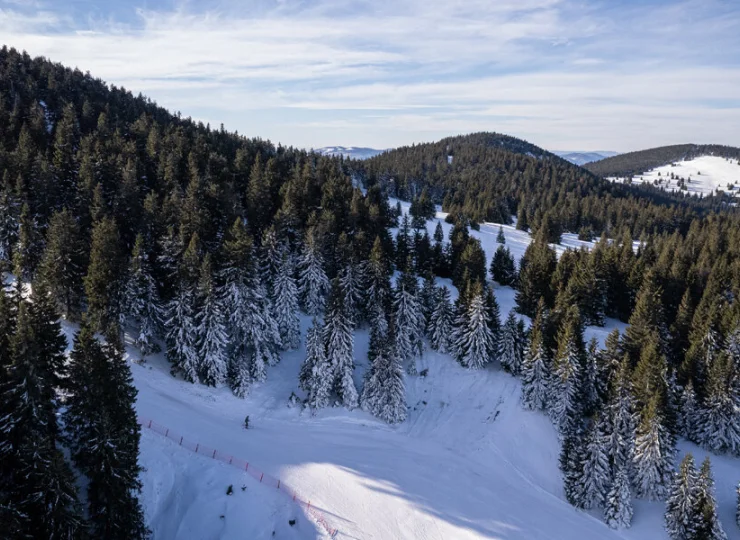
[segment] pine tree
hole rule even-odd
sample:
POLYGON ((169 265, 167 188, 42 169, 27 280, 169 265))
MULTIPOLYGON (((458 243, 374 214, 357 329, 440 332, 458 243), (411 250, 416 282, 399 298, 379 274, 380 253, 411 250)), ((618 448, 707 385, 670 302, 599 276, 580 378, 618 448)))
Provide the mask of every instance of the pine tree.
POLYGON ((300 341, 300 320, 298 314, 298 290, 295 278, 292 260, 289 256, 285 255, 274 282, 273 306, 275 314, 275 318, 279 331, 283 350, 290 350, 298 348, 300 341))
POLYGON ((607 525, 614 529, 630 528, 633 514, 630 486, 628 475, 624 467, 619 467, 616 471, 612 485, 606 497, 604 514, 607 525))
POLYGON ((502 226, 499 226, 498 234, 496 239, 497 243, 502 244, 502 245, 506 243, 506 241, 502 226))
POLYGON ((85 292, 88 306, 87 319, 97 330, 101 330, 120 319, 123 283, 123 274, 121 270, 123 263, 119 248, 119 239, 117 226, 113 219, 106 217, 95 223, 92 232, 90 259, 87 274, 84 279, 85 292))
POLYGON ((390 262, 385 255, 380 237, 376 237, 368 259, 364 265, 365 267, 362 273, 365 277, 366 281, 364 288, 366 292, 365 299, 366 304, 364 312, 368 319, 380 310, 389 313, 392 297, 390 277, 391 273, 390 262))
POLYGON ((324 340, 324 329, 315 317, 308 331, 306 341, 306 358, 302 367, 300 375, 301 387, 307 392, 307 406, 315 410, 328 406, 334 378, 331 365, 327 355, 324 340))
POLYGON ((227 358, 226 354, 227 340, 227 335, 224 322, 225 316, 221 293, 214 282, 213 273, 210 254, 206 254, 201 265, 197 295, 199 299, 198 303, 200 307, 195 320, 196 343, 198 359, 198 372, 199 380, 208 386, 219 386, 224 382, 227 372, 227 358))
POLYGON ((489 326, 489 321, 482 293, 478 292, 473 297, 468 308, 465 327, 463 331, 462 346, 464 353, 462 361, 463 365, 471 369, 481 369, 492 361, 494 349, 494 337, 489 326))
POLYGON ((696 438, 701 445, 714 452, 726 452, 736 455, 740 455, 740 397, 734 384, 738 376, 737 372, 728 354, 723 350, 709 367, 709 371, 707 383, 707 395, 696 416, 696 438))
POLYGON ((351 323, 345 312, 345 305, 341 287, 337 278, 333 281, 329 305, 327 311, 324 332, 325 347, 327 352, 327 357, 333 378, 332 387, 346 408, 350 410, 358 406, 358 393, 353 379, 354 363, 353 353, 354 341, 351 323))
POLYGON ((449 341, 452 333, 452 307, 450 303, 450 293, 446 286, 437 289, 435 306, 429 321, 428 332, 432 349, 444 354, 450 351, 450 345, 449 341))
POLYGON ((342 288, 346 306, 345 310, 354 328, 360 323, 361 315, 362 291, 362 285, 364 281, 364 277, 362 274, 361 266, 357 265, 352 261, 348 261, 340 271, 338 276, 340 285, 342 288))
POLYGON ((550 383, 550 364, 543 334, 547 320, 546 309, 542 300, 532 325, 529 344, 524 356, 522 367, 522 403, 525 408, 533 410, 544 410, 547 404, 548 390, 550 383))
POLYGON ((78 316, 82 297, 82 289, 84 266, 84 258, 79 229, 70 211, 65 210, 52 215, 47 233, 46 250, 41 262, 40 271, 43 278, 49 286, 64 316, 68 318, 78 316))
POLYGON ((610 394, 607 404, 607 412, 609 424, 608 431, 610 435, 609 446, 609 452, 610 462, 616 467, 624 467, 631 480, 633 476, 632 468, 635 434, 635 406, 631 391, 631 384, 629 374, 629 357, 625 355, 611 384, 610 394))
POLYGON ((712 540, 726 540, 727 536, 721 524, 717 515, 717 505, 714 493, 714 482, 711 470, 710 458, 707 456, 702 464, 697 483, 698 498, 697 505, 697 513, 701 522, 697 532, 697 538, 712 540))
POLYGON ((277 291, 275 284, 284 262, 289 255, 288 246, 278 238, 277 232, 274 226, 269 226, 262 236, 262 242, 260 271, 266 288, 274 303, 277 291))
POLYGON ((688 440, 696 442, 698 439, 698 425, 697 421, 698 411, 697 399, 693 387, 693 383, 690 379, 681 393, 679 414, 678 419, 678 425, 679 433, 683 434, 688 440))
POLYGON ((598 341, 593 337, 589 342, 586 349, 583 373, 581 380, 583 400, 583 409, 586 414, 589 414, 601 407, 601 403, 598 388, 599 365, 598 367, 599 356, 598 341))
POLYGON ((361 404, 363 409, 391 425, 402 422, 407 418, 407 409, 402 365, 400 359, 394 354, 392 346, 393 339, 392 334, 380 346, 365 380, 361 397, 361 404))
POLYGON ((634 310, 629 319, 629 323, 624 338, 624 350, 631 356, 632 365, 635 365, 646 342, 657 339, 659 353, 664 355, 667 351, 668 333, 664 317, 663 308, 661 299, 662 291, 658 284, 654 272, 650 272, 645 277, 638 293, 634 310))
POLYGON ((635 447, 633 460, 634 466, 635 496, 649 500, 664 500, 670 487, 671 477, 674 467, 673 457, 674 451, 671 439, 666 429, 662 424, 662 420, 658 411, 658 396, 653 396, 643 411, 635 438, 635 447))
POLYGON ((580 415, 580 409, 583 405, 581 381, 582 330, 580 324, 580 317, 577 307, 573 306, 569 311, 558 338, 558 349, 553 364, 548 396, 547 401, 550 416, 559 432, 563 433, 572 418, 580 415))
POLYGON ((12 260, 12 250, 17 238, 19 225, 15 212, 13 201, 8 185, 0 191, 0 271, 9 270, 12 260))
POLYGON ((583 508, 584 504, 584 491, 582 488, 583 466, 583 461, 585 457, 585 450, 586 436, 581 422, 576 422, 572 429, 568 430, 563 439, 559 457, 559 467, 563 475, 564 486, 564 490, 566 498, 570 504, 578 508, 583 508))
POLYGON ((582 471, 578 489, 581 493, 580 498, 583 508, 589 509, 603 506, 608 489, 609 477, 609 464, 607 452, 607 437, 604 431, 605 426, 603 420, 597 418, 592 423, 587 435, 584 453, 582 461, 582 471))
POLYGON ((517 276, 514 258, 509 249, 503 246, 499 246, 493 256, 490 267, 491 278, 503 286, 512 286, 516 282, 517 276))
POLYGON ((520 375, 522 367, 524 348, 519 331, 516 316, 511 310, 503 327, 500 348, 500 361, 503 368, 511 374, 516 376, 520 375))
POLYGON ((395 351, 401 361, 410 363, 409 374, 416 374, 415 359, 422 351, 422 342, 424 322, 420 304, 417 295, 416 277, 411 274, 404 274, 399 278, 393 300, 393 317, 395 332, 395 351))
POLYGON ((688 540, 696 538, 702 521, 697 511, 700 497, 699 486, 699 480, 692 455, 688 452, 681 463, 679 471, 675 473, 671 490, 667 502, 667 507, 665 516, 666 530, 672 540, 688 540))
POLYGON ((310 315, 318 315, 323 312, 329 287, 329 281, 323 267, 323 258, 315 231, 311 230, 307 234, 302 254, 299 263, 299 288, 305 312, 310 315))
POLYGON ((430 329, 432 316, 437 304, 437 297, 438 289, 436 286, 436 280, 433 274, 428 273, 424 278, 423 285, 419 293, 419 298, 424 324, 424 329, 427 336, 431 337, 430 329))
POLYGON ((124 311, 138 326, 135 342, 143 357, 159 351, 159 347, 155 340, 160 330, 163 315, 159 296, 146 251, 143 235, 139 234, 136 238, 129 265, 128 278, 124 290, 124 311))

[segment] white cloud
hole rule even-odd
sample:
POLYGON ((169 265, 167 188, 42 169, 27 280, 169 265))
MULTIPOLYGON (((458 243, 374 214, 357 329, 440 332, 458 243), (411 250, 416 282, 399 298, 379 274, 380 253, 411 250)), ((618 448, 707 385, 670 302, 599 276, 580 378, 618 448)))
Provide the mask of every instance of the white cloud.
POLYGON ((172 11, 132 10, 129 22, 112 19, 77 21, 43 6, 33 10, 0 9, 0 36, 8 44, 90 72, 114 84, 145 93, 163 105, 201 118, 226 119, 226 127, 306 146, 343 142, 384 147, 454 132, 493 129, 536 138, 537 143, 565 147, 628 149, 661 144, 677 139, 736 142, 740 135, 736 93, 740 83, 740 66, 725 54, 739 43, 740 13, 729 11, 717 0, 678 2, 665 7, 639 6, 604 12, 609 4, 573 4, 560 0, 384 0, 356 2, 287 0, 279 2, 220 2, 218 9, 197 13, 189 3, 172 11), (729 104, 720 114, 709 105, 719 102, 729 104), (640 125, 641 138, 630 131, 640 125))

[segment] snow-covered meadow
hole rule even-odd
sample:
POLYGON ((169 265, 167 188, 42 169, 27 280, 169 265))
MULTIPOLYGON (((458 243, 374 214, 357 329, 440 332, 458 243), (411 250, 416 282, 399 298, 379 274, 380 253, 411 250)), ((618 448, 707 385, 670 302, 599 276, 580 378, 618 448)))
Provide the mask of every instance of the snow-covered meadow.
MULTIPOLYGON (((267 382, 255 385, 247 399, 234 398, 229 389, 190 384, 172 377, 163 355, 155 355, 142 365, 134 362, 140 358, 127 335, 127 352, 138 392, 137 413, 184 434, 187 438, 250 461, 267 473, 290 484, 316 507, 338 531, 337 539, 520 539, 623 538, 641 540, 667 537, 663 529, 664 503, 636 501, 633 528, 614 532, 604 524, 598 511, 577 511, 565 501, 558 465, 559 445, 554 428, 545 414, 523 410, 519 403, 520 381, 492 366, 480 371, 466 371, 448 356, 428 350, 417 364, 420 370, 428 369, 426 377, 406 377, 409 418, 398 426, 387 425, 359 409, 327 408, 315 414, 286 406, 291 392, 299 394, 298 375, 306 349, 284 353, 280 364, 269 369, 267 382), (243 429, 244 416, 250 415, 250 430, 243 429)), ((144 430, 141 447, 144 486, 143 503, 155 539, 267 538, 290 539, 324 538, 327 534, 287 498, 227 465, 190 453, 162 437, 144 430), (234 495, 226 495, 227 486, 234 485, 234 495)), ((712 456, 720 517, 730 538, 740 538, 740 530, 734 525, 735 487, 740 479, 740 460, 712 456)), ((355 333, 355 382, 360 388, 367 366, 368 332, 361 329, 355 333)), ((498 224, 484 224, 470 235, 479 238, 489 262, 497 246, 498 224)), ((531 240, 527 233, 503 225, 507 246, 518 261, 531 240)), ((514 307, 514 291, 508 287, 495 287, 503 318, 514 307)), ((623 329, 625 324, 608 319, 606 328, 589 328, 586 337, 596 336, 602 342, 613 327, 623 329)), ((557 252, 592 245, 566 234, 557 252)), ((441 212, 427 224, 431 235, 440 220, 447 237, 450 228, 441 212)), ((692 451, 700 462, 706 453, 686 442, 679 449, 692 451)), ((301 316, 303 338, 311 320, 301 316)), ((70 344, 74 327, 65 325, 70 344)))
MULTIPOLYGON (((687 193, 706 196, 714 193, 718 190, 723 191, 730 196, 737 197, 740 192, 740 164, 737 160, 714 156, 701 156, 696 158, 662 166, 632 177, 631 184, 652 183, 656 182, 667 191, 680 192, 679 180, 684 179, 687 193), (670 178, 673 173, 674 178, 670 178)), ((609 178, 609 180, 621 182, 628 181, 624 178, 609 178)))

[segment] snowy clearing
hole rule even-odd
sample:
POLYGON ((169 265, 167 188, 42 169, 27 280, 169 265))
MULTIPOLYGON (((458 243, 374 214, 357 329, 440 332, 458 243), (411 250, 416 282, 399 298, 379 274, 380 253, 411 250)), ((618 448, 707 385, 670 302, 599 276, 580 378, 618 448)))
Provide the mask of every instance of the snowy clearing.
MULTIPOLYGON (((658 182, 666 191, 675 192, 680 190, 679 181, 684 178, 687 193, 707 196, 718 190, 722 191, 736 198, 740 190, 740 163, 736 160, 713 156, 702 156, 691 160, 682 161, 656 168, 641 175, 634 176, 631 180, 632 184, 653 183, 658 182), (731 190, 729 186, 735 186, 731 190), (670 178, 673 173, 674 178, 670 178)), ((607 180, 625 182, 627 178, 618 178, 612 177, 607 180)))
MULTIPOLYGON (((127 334, 127 354, 138 391, 137 412, 210 447, 244 459, 296 489, 338 529, 337 539, 420 539, 424 540, 621 538, 639 540, 668 538, 663 528, 664 503, 636 501, 632 528, 616 532, 604 525, 599 511, 577 511, 565 501, 558 464, 559 444, 551 421, 542 413, 523 410, 520 405, 520 382, 494 365, 478 372, 465 369, 448 356, 427 350, 417 368, 429 370, 426 377, 406 377, 409 418, 399 426, 388 426, 363 411, 329 407, 315 414, 286 406, 292 391, 302 396, 297 383, 305 348, 283 354, 281 362, 269 370, 267 382, 255 385, 247 399, 234 398, 229 389, 190 384, 170 375, 168 362, 159 353, 140 366, 138 353, 127 334), (250 429, 244 429, 244 416, 250 415, 250 429)), ((192 453, 153 432, 142 430, 143 504, 155 539, 327 538, 327 534, 287 498, 228 465, 192 453), (226 495, 228 485, 234 485, 234 494, 226 495)), ((729 538, 740 538, 740 530, 734 525, 735 487, 740 479, 740 463, 736 458, 712 456, 719 514, 729 538)), ((359 387, 367 367, 368 331, 360 330, 355 333, 355 381, 359 387)), ((528 234, 505 225, 506 244, 518 261, 531 240, 528 234)), ((486 224, 470 234, 480 239, 489 261, 497 245, 497 224, 486 224)), ((496 286, 496 294, 504 317, 514 307, 514 290, 496 286)), ((588 328, 586 337, 596 336, 602 343, 611 328, 624 329, 625 324, 608 319, 606 328, 588 328)), ((592 245, 565 234, 557 252, 570 248, 592 245)), ((428 225, 431 234, 440 220, 447 235, 451 226, 440 212, 428 225)), ((680 451, 692 451, 699 463, 706 453, 690 444, 681 443, 680 451)), ((63 325, 71 346, 75 326, 63 325)), ((301 316, 303 339, 311 319, 301 316)))

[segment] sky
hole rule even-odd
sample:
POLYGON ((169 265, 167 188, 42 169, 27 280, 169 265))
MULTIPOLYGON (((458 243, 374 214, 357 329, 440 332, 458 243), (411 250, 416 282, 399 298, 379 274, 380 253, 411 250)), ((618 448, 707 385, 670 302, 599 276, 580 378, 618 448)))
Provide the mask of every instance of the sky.
POLYGON ((494 131, 519 137, 551 150, 602 150, 625 151, 686 142, 740 145, 740 0, 92 0, 0 0, 0 43, 89 72, 107 82, 147 96, 165 108, 239 133, 306 148, 336 145, 388 148, 477 131, 494 131))

